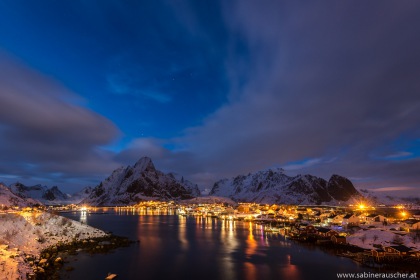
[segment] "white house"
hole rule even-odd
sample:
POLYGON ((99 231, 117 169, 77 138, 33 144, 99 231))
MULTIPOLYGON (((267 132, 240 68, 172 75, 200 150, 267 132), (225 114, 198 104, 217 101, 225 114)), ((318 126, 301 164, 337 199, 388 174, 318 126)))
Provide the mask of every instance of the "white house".
POLYGON ((403 221, 402 222, 400 225, 401 229, 407 231, 420 231, 420 220, 412 219, 408 219, 403 221))
POLYGON ((359 225, 360 221, 359 222, 359 217, 353 214, 348 214, 344 216, 342 220, 342 224, 343 226, 354 225, 359 225))
POLYGON ((371 214, 367 216, 366 217, 366 224, 371 225, 381 225, 385 222, 388 222, 388 219, 384 216, 376 214, 371 214))
POLYGON ((329 224, 341 225, 343 221, 343 217, 345 216, 341 215, 331 215, 327 220, 329 224))

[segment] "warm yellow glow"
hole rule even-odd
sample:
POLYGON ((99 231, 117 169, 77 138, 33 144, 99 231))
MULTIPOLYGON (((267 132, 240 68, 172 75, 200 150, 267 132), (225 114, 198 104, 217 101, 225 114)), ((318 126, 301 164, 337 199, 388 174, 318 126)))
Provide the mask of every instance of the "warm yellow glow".
POLYGON ((404 211, 403 211, 400 213, 403 218, 405 218, 407 215, 408 214, 404 211))
POLYGON ((365 209, 366 206, 365 205, 361 203, 361 204, 358 205, 358 208, 361 210, 365 209))

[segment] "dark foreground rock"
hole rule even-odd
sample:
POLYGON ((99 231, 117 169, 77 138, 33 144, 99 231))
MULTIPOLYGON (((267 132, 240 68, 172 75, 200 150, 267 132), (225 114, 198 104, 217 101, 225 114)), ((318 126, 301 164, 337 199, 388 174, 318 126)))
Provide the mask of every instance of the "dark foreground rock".
POLYGON ((108 236, 81 240, 75 240, 69 243, 59 243, 54 246, 49 247, 42 251, 38 259, 30 258, 27 259, 28 263, 32 266, 34 273, 26 276, 29 279, 44 280, 49 280, 60 279, 59 273, 62 268, 69 272, 75 268, 69 266, 65 266, 66 257, 70 255, 76 255, 77 253, 82 251, 91 254, 105 254, 119 247, 127 247, 134 242, 127 238, 111 235, 108 236))

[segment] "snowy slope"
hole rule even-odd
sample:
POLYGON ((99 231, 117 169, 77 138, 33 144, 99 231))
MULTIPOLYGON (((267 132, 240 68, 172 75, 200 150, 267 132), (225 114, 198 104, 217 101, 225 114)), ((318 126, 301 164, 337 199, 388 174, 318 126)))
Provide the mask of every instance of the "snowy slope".
POLYGON ((397 197, 396 198, 395 194, 384 192, 376 192, 371 190, 363 189, 359 189, 359 192, 368 200, 371 205, 375 205, 382 204, 390 206, 388 205, 393 205, 411 203, 410 201, 403 198, 397 197))
POLYGON ((241 175, 231 179, 224 179, 215 183, 209 195, 223 196, 228 197, 236 201, 264 203, 293 204, 338 204, 345 201, 347 202, 352 200, 360 195, 349 180, 339 175, 333 175, 329 181, 310 175, 305 175, 289 176, 285 174, 283 169, 269 169, 246 175, 241 175))
POLYGON ((93 187, 88 186, 77 192, 71 195, 67 195, 69 196, 67 200, 67 202, 73 203, 74 204, 78 204, 85 199, 90 195, 93 189, 93 187))
POLYGON ((8 187, 1 183, 0 184, 0 205, 7 206, 7 207, 16 206, 22 207, 31 206, 38 204, 42 204, 41 202, 30 198, 23 198, 18 196, 11 192, 11 191, 8 187))
POLYGON ((16 195, 22 198, 31 198, 40 201, 45 204, 66 204, 69 197, 68 195, 59 190, 60 189, 56 186, 49 188, 46 186, 39 185, 31 186, 26 186, 18 182, 9 186, 10 190, 16 195))
POLYGON ((93 189, 89 197, 82 201, 82 203, 99 206, 108 205, 127 205, 134 204, 140 201, 154 199, 162 200, 183 199, 193 198, 199 194, 199 190, 197 186, 179 176, 172 174, 165 174, 155 168, 151 159, 147 157, 143 157, 133 166, 121 167, 117 169, 106 179, 93 189))
POLYGON ((2 269, 0 269, 0 279, 27 279, 26 274, 34 271, 25 260, 28 256, 39 256, 40 252, 47 247, 55 245, 58 243, 67 243, 72 241, 76 238, 81 239, 87 239, 106 236, 105 232, 66 218, 54 215, 44 212, 21 212, 17 213, 8 213, 0 215, 0 262, 2 269))

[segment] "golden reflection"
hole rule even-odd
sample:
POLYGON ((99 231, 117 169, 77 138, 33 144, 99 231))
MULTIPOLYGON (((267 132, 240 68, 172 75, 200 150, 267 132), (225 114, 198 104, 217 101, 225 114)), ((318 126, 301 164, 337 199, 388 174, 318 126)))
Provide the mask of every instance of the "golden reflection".
POLYGON ((151 267, 156 266, 159 262, 157 261, 160 257, 165 249, 163 245, 163 241, 158 235, 152 233, 159 232, 158 228, 160 225, 159 223, 155 223, 153 217, 143 216, 139 216, 138 228, 137 233, 138 239, 141 240, 140 247, 142 252, 146 252, 147 257, 144 261, 151 267))
POLYGON ((257 275, 256 266, 253 264, 249 262, 244 262, 245 275, 245 279, 249 280, 253 280, 257 279, 257 275))
POLYGON ((280 274, 285 276, 283 277, 286 279, 299 279, 299 272, 297 266, 292 264, 291 261, 291 254, 287 255, 287 266, 281 268, 280 270, 280 274))
POLYGON ((187 236, 186 225, 186 217, 180 216, 179 217, 178 234, 178 238, 181 243, 181 247, 184 251, 188 250, 189 244, 187 236))
MULTIPOLYGON (((246 244, 245 253, 246 257, 249 258, 256 253, 257 249, 257 242, 254 237, 253 230, 253 224, 252 222, 248 222, 248 235, 246 240, 246 244)), ((256 266, 250 262, 245 261, 247 262, 244 262, 245 268, 244 266, 245 272, 245 277, 250 280, 257 279, 257 275, 256 266)))
POLYGON ((257 242, 254 237, 253 232, 253 223, 251 222, 249 222, 249 233, 246 242, 247 248, 246 246, 245 253, 247 257, 250 257, 256 253, 257 247, 257 242))
POLYGON ((227 279, 236 279, 234 265, 234 261, 232 255, 238 247, 239 243, 235 236, 234 231, 236 226, 236 222, 231 220, 222 220, 221 223, 221 239, 226 243, 223 247, 224 251, 224 257, 220 259, 222 270, 222 277, 220 278, 227 279))

